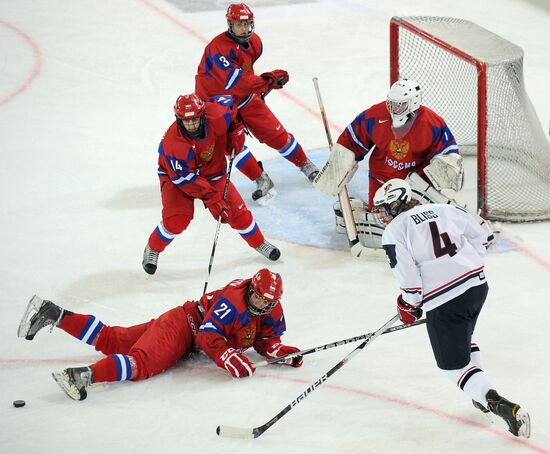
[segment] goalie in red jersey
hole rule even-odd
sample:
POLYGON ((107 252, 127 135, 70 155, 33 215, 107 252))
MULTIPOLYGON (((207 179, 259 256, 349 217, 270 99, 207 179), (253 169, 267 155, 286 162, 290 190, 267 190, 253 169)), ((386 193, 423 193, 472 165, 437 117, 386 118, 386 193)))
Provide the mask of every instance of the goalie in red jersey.
MULTIPOLYGON (((312 181, 318 173, 318 169, 306 156, 301 146, 291 133, 286 130, 266 104, 264 98, 267 93, 273 89, 281 89, 290 80, 287 71, 279 69, 257 75, 254 71, 254 65, 264 51, 260 37, 254 31, 254 14, 247 5, 241 3, 229 5, 226 15, 228 29, 214 38, 206 47, 197 71, 195 92, 205 100, 215 95, 230 94, 235 98, 240 118, 251 133, 261 142, 278 151, 280 155, 295 165, 312 181)), ((253 199, 262 203, 275 196, 274 184, 258 163, 246 146, 237 155, 235 162, 238 169, 257 184, 257 188, 252 195, 253 199)))
MULTIPOLYGON (((367 201, 352 199, 351 204, 361 246, 380 249, 384 227, 372 213, 374 193, 388 180, 397 178, 406 180, 412 189, 413 197, 423 203, 457 203, 440 191, 447 190, 459 191, 463 185, 463 165, 456 140, 442 117, 422 104, 422 90, 419 84, 413 80, 403 79, 392 84, 385 101, 376 104, 359 114, 340 135, 330 154, 327 162, 313 184, 323 192, 332 195, 338 194, 354 175, 360 161, 369 158, 369 197, 367 201)), ((334 207, 336 216, 337 230, 345 232, 342 214, 338 201, 334 207)), ((478 216, 474 215, 491 236, 492 232, 487 222, 478 216)), ((357 247, 357 256, 363 250, 357 247)))
MULTIPOLYGON (((281 344, 281 337, 287 328, 280 300, 283 293, 283 283, 280 275, 265 268, 255 273, 252 278, 234 280, 223 288, 203 295, 198 301, 189 301, 164 313, 151 321, 130 327, 108 326, 92 315, 73 313, 35 295, 28 304, 18 330, 18 336, 32 341, 38 331, 48 326, 57 327, 108 356, 89 366, 68 368, 52 376, 71 399, 82 400, 87 397, 87 388, 94 383, 130 380, 142 380, 158 374, 171 367, 181 359, 201 350, 236 379, 252 375, 255 369, 243 352, 251 347, 266 358, 272 359, 299 352, 298 348, 281 344)), ((299 368, 302 364, 303 356, 281 359, 281 364, 299 368)))
POLYGON ((209 210, 215 219, 219 219, 228 224, 240 234, 247 244, 269 259, 274 261, 280 257, 280 251, 265 239, 260 229, 235 186, 229 180, 227 194, 224 194, 227 177, 227 164, 226 155, 232 150, 240 149, 244 146, 245 138, 242 124, 236 117, 236 110, 231 96, 220 96, 211 98, 210 102, 205 102, 195 94, 179 96, 173 109, 176 119, 168 129, 159 145, 158 172, 160 183, 162 203, 162 219, 150 236, 144 251, 142 265, 147 274, 155 274, 157 267, 159 254, 168 246, 175 237, 186 229, 193 218, 194 212, 194 199, 200 199, 209 210))

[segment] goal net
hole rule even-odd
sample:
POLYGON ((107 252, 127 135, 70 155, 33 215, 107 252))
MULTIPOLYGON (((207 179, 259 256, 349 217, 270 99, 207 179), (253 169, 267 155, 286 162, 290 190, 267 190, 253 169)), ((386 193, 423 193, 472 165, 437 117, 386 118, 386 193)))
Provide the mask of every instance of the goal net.
POLYGON ((424 91, 423 103, 442 116, 455 136, 463 154, 477 154, 478 204, 482 216, 488 219, 504 221, 528 221, 550 219, 550 146, 532 105, 525 91, 523 77, 523 52, 520 47, 469 21, 445 17, 393 17, 390 24, 390 71, 391 83, 402 78, 410 78, 418 81, 424 91))

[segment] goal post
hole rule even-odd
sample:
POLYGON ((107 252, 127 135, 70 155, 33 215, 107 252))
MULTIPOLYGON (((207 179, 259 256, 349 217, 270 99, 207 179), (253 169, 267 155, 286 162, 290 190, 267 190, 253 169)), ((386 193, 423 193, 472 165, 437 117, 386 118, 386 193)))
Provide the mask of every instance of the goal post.
POLYGON ((518 222, 550 219, 550 146, 524 87, 523 72, 523 51, 520 47, 469 21, 446 17, 413 16, 409 17, 392 17, 390 24, 390 83, 402 78, 410 78, 418 81, 424 91, 423 103, 443 117, 456 138, 462 154, 477 154, 477 201, 482 217, 493 220, 518 222))

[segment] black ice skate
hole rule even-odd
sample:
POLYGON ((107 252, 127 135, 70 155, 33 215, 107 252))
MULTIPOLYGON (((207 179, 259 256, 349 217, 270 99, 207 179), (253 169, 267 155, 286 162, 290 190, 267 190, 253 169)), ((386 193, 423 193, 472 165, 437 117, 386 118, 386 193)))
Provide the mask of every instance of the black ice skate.
POLYGON ((480 403, 472 399, 472 403, 475 408, 479 410, 483 413, 486 414, 490 413, 490 410, 485 407, 480 403))
POLYGON ((59 324, 64 315, 72 312, 66 311, 48 300, 44 300, 35 294, 29 302, 21 320, 18 330, 18 337, 23 337, 28 340, 33 340, 38 331, 48 326, 51 326, 50 331, 59 324))
POLYGON ((300 166, 300 171, 306 176, 312 184, 316 177, 319 173, 319 170, 314 163, 313 163, 308 159, 305 165, 301 167, 300 166))
POLYGON ((507 423, 509 431, 514 435, 529 438, 530 436, 530 418, 528 413, 522 409, 519 405, 509 401, 501 396, 494 390, 489 390, 486 395, 488 403, 489 410, 493 413, 501 417, 507 423))
POLYGON ((269 259, 269 260, 276 261, 280 258, 280 250, 266 240, 264 240, 264 242, 258 247, 254 249, 257 251, 265 257, 269 259))
POLYGON ((262 170, 262 173, 255 181, 257 188, 252 194, 252 199, 261 205, 265 205, 272 199, 277 195, 273 182, 269 176, 263 169, 262 162, 257 162, 262 170))
POLYGON ((159 252, 153 250, 147 245, 144 250, 142 262, 142 265, 145 272, 151 275, 155 274, 157 267, 159 252))
POLYGON ((79 367, 77 368, 69 368, 57 373, 52 373, 52 376, 57 383, 66 394, 71 398, 75 400, 85 400, 87 396, 86 386, 87 387, 93 383, 92 370, 88 367, 79 367))

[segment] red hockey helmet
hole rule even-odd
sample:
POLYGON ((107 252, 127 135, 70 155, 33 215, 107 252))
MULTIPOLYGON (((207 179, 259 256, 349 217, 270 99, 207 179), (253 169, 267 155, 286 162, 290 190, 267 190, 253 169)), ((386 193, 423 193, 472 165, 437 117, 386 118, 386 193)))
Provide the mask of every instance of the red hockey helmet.
POLYGON ((250 8, 245 3, 240 3, 238 4, 230 4, 227 10, 226 16, 228 27, 228 33, 234 40, 240 43, 247 43, 254 31, 254 15, 250 8), (246 32, 241 34, 236 33, 232 26, 236 23, 241 23, 246 22, 248 27, 246 32))
POLYGON ((186 95, 182 95, 178 97, 174 106, 174 112, 177 118, 182 120, 186 120, 194 118, 199 118, 203 116, 206 109, 206 105, 204 101, 199 97, 193 93, 186 95))
POLYGON ((283 293, 283 285, 281 276, 277 273, 272 272, 266 268, 262 268, 252 278, 249 289, 248 308, 249 312, 254 316, 267 314, 277 305, 283 293))

